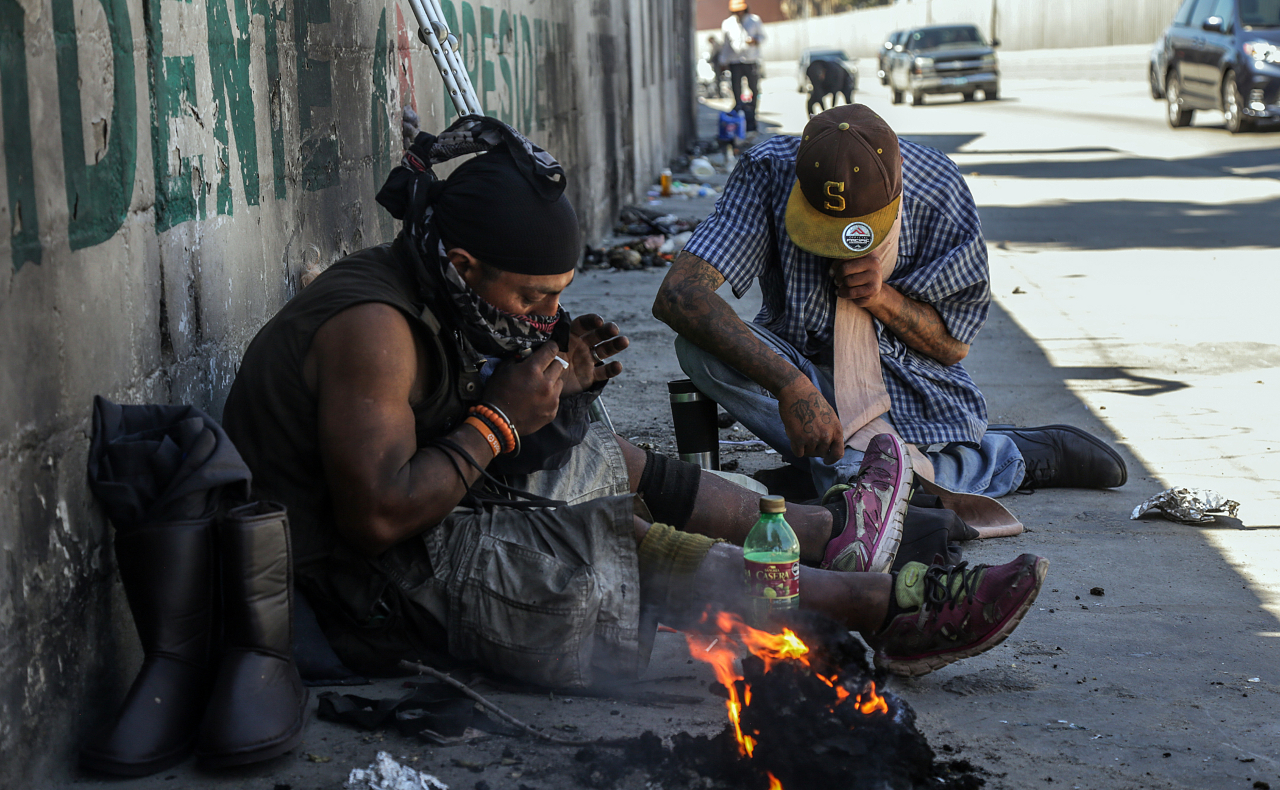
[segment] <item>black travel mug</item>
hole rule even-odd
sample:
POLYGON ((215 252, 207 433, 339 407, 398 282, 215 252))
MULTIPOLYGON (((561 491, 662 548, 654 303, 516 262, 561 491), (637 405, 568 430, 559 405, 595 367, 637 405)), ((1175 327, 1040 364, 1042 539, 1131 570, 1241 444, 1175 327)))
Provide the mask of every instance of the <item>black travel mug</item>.
POLYGON ((678 454, 681 460, 694 463, 704 469, 719 470, 719 438, 717 420, 717 403, 699 391, 689 379, 669 381, 668 386, 678 454))

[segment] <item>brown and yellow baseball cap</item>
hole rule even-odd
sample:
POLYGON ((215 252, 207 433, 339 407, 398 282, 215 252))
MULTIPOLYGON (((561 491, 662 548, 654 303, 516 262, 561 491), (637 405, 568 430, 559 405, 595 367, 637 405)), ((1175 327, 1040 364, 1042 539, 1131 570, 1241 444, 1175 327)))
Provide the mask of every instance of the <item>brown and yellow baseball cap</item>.
POLYGON ((837 107, 814 116, 805 127, 796 160, 796 182, 789 197, 784 221, 791 240, 802 249, 824 257, 841 259, 858 258, 872 251, 884 240, 897 218, 902 194, 901 161, 897 136, 884 120, 865 105, 854 104, 837 107))

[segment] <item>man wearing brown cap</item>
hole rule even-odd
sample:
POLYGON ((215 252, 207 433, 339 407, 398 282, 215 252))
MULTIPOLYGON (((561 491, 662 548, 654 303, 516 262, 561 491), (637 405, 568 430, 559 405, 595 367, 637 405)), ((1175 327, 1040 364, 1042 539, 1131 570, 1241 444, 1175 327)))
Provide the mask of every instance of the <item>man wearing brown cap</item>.
POLYGON ((1071 426, 988 430, 985 399, 960 363, 987 317, 990 301, 986 248, 975 205, 955 165, 939 151, 900 140, 884 120, 863 105, 841 106, 813 117, 800 137, 775 137, 749 150, 735 169, 712 215, 702 223, 673 265, 655 300, 654 314, 678 332, 677 350, 683 369, 696 385, 789 461, 809 470, 818 492, 851 480, 870 436, 892 430, 913 450, 916 474, 952 491, 999 497, 1021 487, 1109 487, 1122 485, 1127 477, 1122 459, 1102 442, 1071 426), (759 279, 764 303, 753 323, 743 322, 715 291, 726 280, 739 298, 759 279))

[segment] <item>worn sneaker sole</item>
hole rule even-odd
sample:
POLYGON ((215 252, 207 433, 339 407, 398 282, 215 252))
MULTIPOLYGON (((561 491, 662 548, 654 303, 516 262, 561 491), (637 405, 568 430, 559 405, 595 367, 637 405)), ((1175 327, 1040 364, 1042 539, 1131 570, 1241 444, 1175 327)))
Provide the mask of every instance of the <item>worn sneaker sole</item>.
POLYGON ((914 677, 924 675, 960 660, 980 654, 1000 644, 1014 631, 1026 613, 1034 603, 1043 584, 1049 564, 1048 558, 1039 557, 1035 566, 1036 584, 1034 590, 1010 617, 1000 627, 984 640, 961 649, 930 654, 907 660, 893 660, 877 652, 874 657, 876 667, 902 677, 914 677))
POLYGON ((894 506, 890 517, 886 523, 880 541, 871 558, 867 572, 878 573, 887 573, 891 568, 897 555, 903 535, 908 496, 914 477, 913 463, 904 443, 899 442, 902 458, 903 470, 894 494, 894 506))

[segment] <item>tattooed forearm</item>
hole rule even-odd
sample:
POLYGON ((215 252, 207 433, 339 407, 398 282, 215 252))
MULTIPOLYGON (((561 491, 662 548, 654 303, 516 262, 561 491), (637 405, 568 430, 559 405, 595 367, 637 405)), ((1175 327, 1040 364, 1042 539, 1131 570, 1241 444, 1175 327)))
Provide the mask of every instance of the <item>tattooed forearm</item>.
POLYGON ((696 345, 713 353, 719 358, 776 395, 802 375, 797 369, 763 343, 716 291, 724 282, 724 277, 707 262, 691 254, 682 252, 676 259, 660 288, 653 307, 654 316, 696 345))
POLYGON ((951 336, 937 310, 929 304, 917 301, 900 293, 890 285, 886 284, 881 287, 881 298, 873 305, 868 305, 868 310, 909 347, 946 365, 957 364, 967 356, 969 345, 961 342, 951 336))

